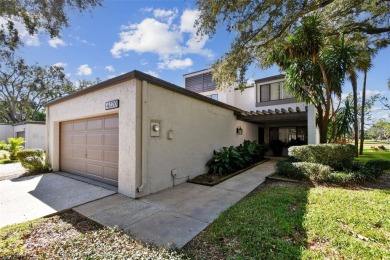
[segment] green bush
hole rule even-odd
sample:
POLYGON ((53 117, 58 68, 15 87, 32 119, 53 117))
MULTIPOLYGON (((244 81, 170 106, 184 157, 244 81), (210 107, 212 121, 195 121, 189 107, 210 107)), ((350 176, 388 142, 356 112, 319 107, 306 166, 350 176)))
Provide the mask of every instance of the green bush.
POLYGON ((0 150, 0 159, 9 159, 10 155, 10 153, 8 151, 4 150, 0 150))
POLYGON ((27 169, 30 173, 44 173, 50 171, 50 167, 46 164, 45 159, 45 154, 43 150, 39 149, 27 149, 18 152, 17 156, 21 163, 23 167, 27 169))
POLYGON ((348 144, 320 144, 318 145, 313 145, 295 146, 288 148, 288 155, 294 157, 300 161, 304 162, 317 163, 329 166, 337 170, 341 170, 352 167, 353 160, 355 152, 355 146, 348 144))
POLYGON ((235 148, 240 154, 242 158, 244 161, 245 167, 249 166, 260 161, 265 158, 264 157, 265 153, 268 151, 268 147, 265 145, 261 145, 257 144, 257 141, 253 141, 245 140, 244 142, 235 148))
POLYGON ((299 169, 295 166, 294 166, 292 162, 288 160, 280 160, 282 161, 278 161, 275 166, 275 173, 287 177, 287 178, 300 179, 306 178, 305 174, 299 169))
POLYGON ((256 141, 245 140, 242 144, 236 147, 231 146, 222 148, 218 151, 213 150, 213 157, 205 164, 209 169, 208 174, 215 174, 226 175, 238 170, 240 170, 260 161, 268 150, 267 146, 263 145, 258 145, 256 141))
POLYGON ((326 181, 328 178, 331 172, 331 168, 328 166, 317 163, 301 162, 296 162, 291 164, 295 167, 300 171, 308 178, 314 181, 320 181, 318 182, 326 181))
POLYGON ((361 172, 359 173, 369 178, 370 178, 374 179, 379 177, 384 171, 389 170, 390 170, 390 161, 384 160, 370 160, 362 164, 361 169, 357 171, 361 172))
POLYGON ((1 140, 0 143, 0 150, 8 150, 8 146, 4 140, 1 140))
POLYGON ((24 138, 20 137, 17 138, 8 138, 8 151, 9 151, 11 155, 10 154, 10 159, 15 160, 17 159, 17 153, 25 148, 21 145, 24 143, 24 138))

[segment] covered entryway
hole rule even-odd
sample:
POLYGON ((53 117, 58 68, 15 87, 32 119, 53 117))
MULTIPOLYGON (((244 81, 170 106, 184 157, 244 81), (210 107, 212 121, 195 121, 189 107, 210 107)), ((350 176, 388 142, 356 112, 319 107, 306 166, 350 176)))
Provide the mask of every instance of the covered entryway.
POLYGON ((60 127, 60 170, 66 172, 83 176, 113 185, 118 186, 118 168, 119 136, 119 125, 118 114, 84 119, 71 121, 61 122, 60 127))

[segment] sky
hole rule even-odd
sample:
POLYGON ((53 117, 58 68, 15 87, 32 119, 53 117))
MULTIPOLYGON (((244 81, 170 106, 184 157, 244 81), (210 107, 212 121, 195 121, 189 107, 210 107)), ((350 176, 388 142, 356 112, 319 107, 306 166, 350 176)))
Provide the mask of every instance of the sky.
MULTIPOLYGON (((97 7, 86 13, 70 12, 70 27, 61 31, 61 38, 51 39, 48 35, 40 34, 33 36, 24 35, 23 39, 26 46, 21 49, 21 55, 31 64, 62 66, 66 74, 72 81, 101 79, 106 80, 136 69, 183 87, 183 74, 207 68, 228 50, 234 35, 228 33, 221 27, 211 39, 207 37, 199 38, 194 27, 194 22, 199 15, 194 0, 183 1, 179 0, 161 1, 143 0, 104 0, 102 7, 97 7)), ((378 52, 373 62, 373 66, 368 75, 367 92, 368 96, 380 93, 390 99, 390 92, 387 86, 387 81, 390 77, 390 47, 378 52)), ((248 72, 247 77, 252 80, 275 75, 279 73, 278 68, 274 67, 267 70, 253 68, 248 72)), ((384 111, 378 103, 374 108, 375 119, 384 118, 388 119, 389 111, 384 111)), ((344 87, 344 93, 353 92, 348 81, 344 87)), ((359 89, 361 89, 363 75, 359 75, 359 89)))

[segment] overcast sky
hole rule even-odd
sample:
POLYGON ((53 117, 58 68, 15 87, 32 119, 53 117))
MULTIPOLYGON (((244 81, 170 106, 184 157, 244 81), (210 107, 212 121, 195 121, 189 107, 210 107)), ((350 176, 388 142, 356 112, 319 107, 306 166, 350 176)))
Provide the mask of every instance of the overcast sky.
MULTIPOLYGON (((62 31, 61 38, 50 39, 47 35, 25 36, 24 41, 26 46, 22 49, 23 55, 31 64, 35 62, 41 65, 54 65, 63 66, 69 78, 73 80, 88 79, 92 80, 98 77, 105 80, 136 69, 181 86, 183 85, 182 75, 191 72, 207 68, 228 50, 232 36, 221 28, 211 40, 206 37, 201 39, 196 36, 196 29, 193 24, 199 14, 193 1, 173 0, 169 1, 133 0, 105 0, 103 5, 86 14, 72 13, 70 21, 71 27, 62 31)), ((381 51, 374 60, 374 66, 368 76, 368 94, 381 93, 390 98, 387 81, 390 76, 390 47, 381 51)), ((247 73, 248 78, 255 79, 274 75, 279 73, 277 67, 264 71, 253 69, 247 73)), ((378 117, 387 117, 388 112, 380 111, 382 107, 378 106, 374 110, 382 113, 378 117)), ((344 88, 344 94, 352 91, 348 81, 344 88)), ((359 78, 359 89, 361 88, 362 74, 359 78)))

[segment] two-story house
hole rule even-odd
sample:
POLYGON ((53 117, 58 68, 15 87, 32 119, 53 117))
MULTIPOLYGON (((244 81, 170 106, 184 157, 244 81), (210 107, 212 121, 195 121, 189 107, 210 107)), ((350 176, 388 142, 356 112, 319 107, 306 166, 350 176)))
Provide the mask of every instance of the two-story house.
POLYGON ((222 90, 216 89, 216 85, 212 80, 212 74, 210 69, 207 69, 183 75, 185 88, 192 91, 246 111, 237 116, 238 119, 256 124, 258 127, 258 139, 259 143, 268 143, 273 140, 280 140, 287 143, 291 141, 299 140, 307 144, 315 144, 319 142, 319 136, 316 124, 316 111, 314 106, 299 101, 290 93, 284 88, 284 75, 279 75, 258 79, 252 84, 248 84, 243 91, 233 87, 228 87, 222 90))

